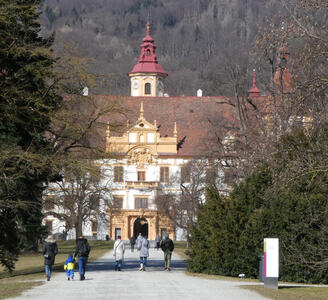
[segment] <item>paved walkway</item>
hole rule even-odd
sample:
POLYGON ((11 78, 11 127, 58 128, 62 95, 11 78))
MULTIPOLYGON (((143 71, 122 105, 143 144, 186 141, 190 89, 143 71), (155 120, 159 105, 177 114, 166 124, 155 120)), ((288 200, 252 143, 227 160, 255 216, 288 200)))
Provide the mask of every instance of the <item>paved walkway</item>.
MULTIPOLYGON (((150 258, 146 272, 138 271, 138 252, 131 253, 130 249, 126 250, 123 272, 114 272, 114 262, 111 251, 100 259, 87 265, 86 281, 67 281, 64 273, 53 274, 51 281, 39 286, 25 292, 19 297, 14 299, 40 299, 51 300, 66 299, 70 300, 97 299, 133 299, 154 300, 163 299, 168 300, 182 299, 186 300, 195 299, 204 299, 209 300, 213 299, 232 300, 236 299, 241 300, 248 300, 267 299, 248 290, 240 289, 238 286, 251 283, 247 282, 225 281, 214 280, 188 276, 184 274, 185 263, 173 254, 172 268, 172 272, 163 271, 163 256, 162 251, 158 251, 154 249, 150 249, 150 258)), ((77 271, 75 274, 77 279, 79 278, 77 271)))

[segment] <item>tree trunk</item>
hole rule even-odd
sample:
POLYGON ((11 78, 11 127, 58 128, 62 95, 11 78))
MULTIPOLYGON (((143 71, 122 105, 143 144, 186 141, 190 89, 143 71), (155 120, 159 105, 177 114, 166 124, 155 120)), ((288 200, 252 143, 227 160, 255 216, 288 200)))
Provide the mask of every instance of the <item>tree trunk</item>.
POLYGON ((76 235, 76 239, 80 237, 81 235, 82 237, 82 220, 78 215, 77 222, 75 224, 76 235))

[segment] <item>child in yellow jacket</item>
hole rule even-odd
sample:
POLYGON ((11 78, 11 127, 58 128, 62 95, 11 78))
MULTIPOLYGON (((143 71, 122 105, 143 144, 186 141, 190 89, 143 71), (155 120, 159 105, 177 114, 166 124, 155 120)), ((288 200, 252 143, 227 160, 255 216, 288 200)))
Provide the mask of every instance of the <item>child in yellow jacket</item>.
POLYGON ((68 259, 65 261, 64 270, 66 270, 66 271, 67 280, 71 280, 70 279, 74 280, 74 267, 75 259, 74 259, 72 254, 70 252, 68 259))

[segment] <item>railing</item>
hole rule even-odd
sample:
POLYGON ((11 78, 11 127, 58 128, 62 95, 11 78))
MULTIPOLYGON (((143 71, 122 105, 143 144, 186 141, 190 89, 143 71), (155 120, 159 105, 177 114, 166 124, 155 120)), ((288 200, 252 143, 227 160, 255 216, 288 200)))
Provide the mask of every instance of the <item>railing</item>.
POLYGON ((130 188, 137 187, 143 187, 154 188, 158 187, 159 182, 149 181, 126 181, 126 186, 130 188))

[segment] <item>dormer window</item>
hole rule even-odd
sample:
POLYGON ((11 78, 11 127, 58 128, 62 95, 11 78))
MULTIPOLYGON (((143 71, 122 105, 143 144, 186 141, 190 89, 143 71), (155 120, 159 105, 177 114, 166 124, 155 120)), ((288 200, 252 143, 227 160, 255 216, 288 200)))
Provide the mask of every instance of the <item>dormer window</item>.
POLYGON ((150 83, 146 83, 145 86, 145 95, 151 95, 151 87, 150 83))
POLYGON ((147 49, 146 53, 147 51, 147 56, 150 56, 151 54, 151 53, 150 49, 147 49))

